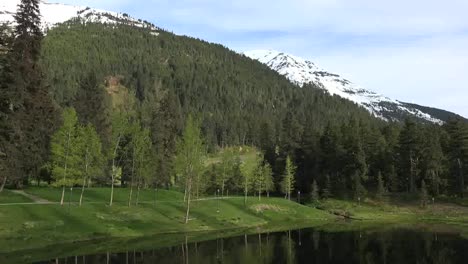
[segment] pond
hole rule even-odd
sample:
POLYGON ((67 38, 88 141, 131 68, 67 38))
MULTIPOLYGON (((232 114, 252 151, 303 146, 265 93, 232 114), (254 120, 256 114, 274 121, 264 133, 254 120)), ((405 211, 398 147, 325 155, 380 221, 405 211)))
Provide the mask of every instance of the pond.
POLYGON ((34 263, 175 263, 187 264, 192 263, 208 264, 213 263, 358 263, 468 263, 468 240, 453 232, 438 232, 401 228, 393 228, 379 231, 326 232, 313 229, 290 230, 282 232, 242 235, 226 238, 211 234, 208 241, 200 242, 190 242, 190 236, 186 237, 172 246, 165 247, 158 244, 155 249, 132 249, 133 242, 123 243, 122 247, 127 249, 113 250, 107 252, 88 254, 56 258, 50 255, 49 260, 34 263))

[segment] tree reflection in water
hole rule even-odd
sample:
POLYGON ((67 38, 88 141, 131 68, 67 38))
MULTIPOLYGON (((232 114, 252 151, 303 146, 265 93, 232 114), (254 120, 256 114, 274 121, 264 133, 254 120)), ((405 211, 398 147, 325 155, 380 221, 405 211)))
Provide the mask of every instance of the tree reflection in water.
POLYGON ((72 256, 66 259, 62 258, 55 258, 50 261, 36 263, 86 263, 90 264, 99 263, 176 263, 189 264, 232 263, 362 263, 465 263, 468 258, 468 241, 455 234, 448 234, 407 230, 396 230, 377 232, 364 231, 360 230, 353 232, 326 232, 310 229, 303 230, 291 230, 282 232, 248 235, 246 234, 238 237, 224 238, 220 235, 215 239, 210 241, 191 243, 189 235, 185 236, 184 241, 178 246, 148 250, 129 250, 122 252, 106 252, 102 254, 81 256, 72 256))

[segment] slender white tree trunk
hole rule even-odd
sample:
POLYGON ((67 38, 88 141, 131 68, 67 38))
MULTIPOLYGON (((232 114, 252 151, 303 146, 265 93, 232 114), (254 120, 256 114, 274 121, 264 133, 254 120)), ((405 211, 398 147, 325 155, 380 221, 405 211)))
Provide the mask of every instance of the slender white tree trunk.
POLYGON ((63 205, 64 204, 65 188, 65 183, 67 171, 68 161, 69 150, 70 146, 71 132, 69 131, 68 133, 67 144, 65 158, 64 164, 64 168, 63 185, 61 199, 61 203, 59 204, 63 205))
POLYGON ((188 182, 187 179, 185 183, 184 194, 184 200, 183 200, 185 204, 187 197, 187 187, 188 189, 187 182, 188 182))
POLYGON ((0 189, 0 193, 3 192, 4 188, 6 184, 7 178, 6 174, 3 178, 2 185, 1 183, 0 189))
POLYGON ((141 185, 142 184, 138 183, 137 193, 136 202, 137 207, 139 204, 139 197, 140 193, 141 185))
POLYGON ((223 198, 224 195, 225 181, 224 177, 222 181, 221 191, 221 195, 223 198))
POLYGON ((187 184, 187 199, 186 203, 187 207, 185 220, 185 224, 187 224, 189 220, 190 206, 191 194, 192 180, 193 179, 189 178, 187 184))
POLYGON ((113 165, 111 180, 112 181, 111 184, 111 194, 110 199, 109 206, 112 206, 113 202, 114 185, 114 180, 115 166, 114 168, 115 164, 113 159, 113 163, 112 167, 113 165))
POLYGON ((86 182, 86 177, 85 179, 84 177, 83 182, 81 193, 79 202, 79 206, 83 205, 82 204, 82 201, 85 188, 86 182))
POLYGON ((196 199, 199 199, 199 191, 200 179, 199 175, 197 175, 196 180, 196 199))
POLYGON ((122 135, 120 133, 119 136, 117 140, 116 145, 114 149, 113 157, 112 162, 112 170, 111 181, 112 179, 111 186, 111 194, 110 199, 109 206, 112 206, 113 202, 114 188, 114 184, 116 173, 115 161, 118 148, 121 138, 122 135))
POLYGON ((248 184, 247 181, 248 180, 245 180, 244 185, 244 205, 248 204, 247 203, 247 201, 248 187, 247 184, 248 184))
POLYGON ((128 201, 128 205, 130 208, 131 204, 133 192, 134 178, 135 157, 135 149, 133 152, 132 162, 131 179, 131 185, 128 201))
POLYGON ((88 148, 86 148, 85 166, 85 174, 83 178, 83 183, 80 198, 79 202, 79 206, 81 206, 85 188, 87 177, 88 179, 88 173, 89 161, 88 148))

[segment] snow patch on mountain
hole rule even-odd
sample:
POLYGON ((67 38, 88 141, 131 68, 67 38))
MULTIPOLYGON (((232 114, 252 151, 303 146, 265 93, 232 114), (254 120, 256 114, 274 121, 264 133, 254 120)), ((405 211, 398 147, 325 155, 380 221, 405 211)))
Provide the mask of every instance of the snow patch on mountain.
POLYGON ((332 95, 336 95, 352 101, 368 110, 372 114, 377 117, 388 121, 389 119, 396 120, 398 118, 392 118, 392 113, 400 115, 409 115, 435 123, 444 123, 439 119, 435 118, 419 109, 406 107, 403 102, 398 101, 366 89, 353 83, 337 74, 331 73, 321 68, 312 62, 296 56, 273 50, 255 50, 244 52, 243 54, 266 65, 280 74, 285 76, 292 82, 301 87, 311 83, 332 95))
MULTIPOLYGON (((40 8, 42 28, 45 32, 49 29, 61 23, 65 22, 74 18, 78 18, 85 23, 95 23, 118 24, 125 24, 137 27, 146 28, 150 28, 156 35, 159 29, 151 23, 138 19, 133 18, 124 13, 120 13, 96 9, 83 6, 77 6, 54 3, 49 3, 44 1, 40 1, 39 9, 40 8)), ((17 8, 21 1, 19 0, 3 0, 0 4, 0 23, 14 23, 14 15, 16 12, 17 8)))

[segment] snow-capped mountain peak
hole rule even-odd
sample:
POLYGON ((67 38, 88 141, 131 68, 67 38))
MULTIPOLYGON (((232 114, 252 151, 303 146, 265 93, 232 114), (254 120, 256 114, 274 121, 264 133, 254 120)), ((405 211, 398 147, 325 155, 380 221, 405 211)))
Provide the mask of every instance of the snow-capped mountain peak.
POLYGON ((336 95, 354 102, 359 105, 365 108, 375 116, 385 120, 398 120, 405 116, 411 116, 434 123, 443 123, 440 119, 436 118, 425 112, 406 103, 395 100, 366 89, 353 83, 337 74, 331 73, 319 67, 314 63, 299 57, 274 50, 253 50, 242 53, 245 55, 266 65, 280 74, 285 76, 292 82, 301 87, 307 84, 312 84, 326 91, 332 95, 336 95))
MULTIPOLYGON (((151 23, 138 19, 133 18, 124 13, 120 13, 96 9, 83 6, 77 6, 41 1, 40 0, 39 9, 40 7, 42 28, 44 32, 58 24, 65 22, 74 18, 80 19, 82 22, 87 23, 91 22, 96 23, 119 24, 125 24, 137 27, 148 28, 154 31, 159 31, 159 29, 151 23)), ((0 4, 0 23, 14 23, 14 16, 21 1, 19 0, 3 0, 0 4)))

